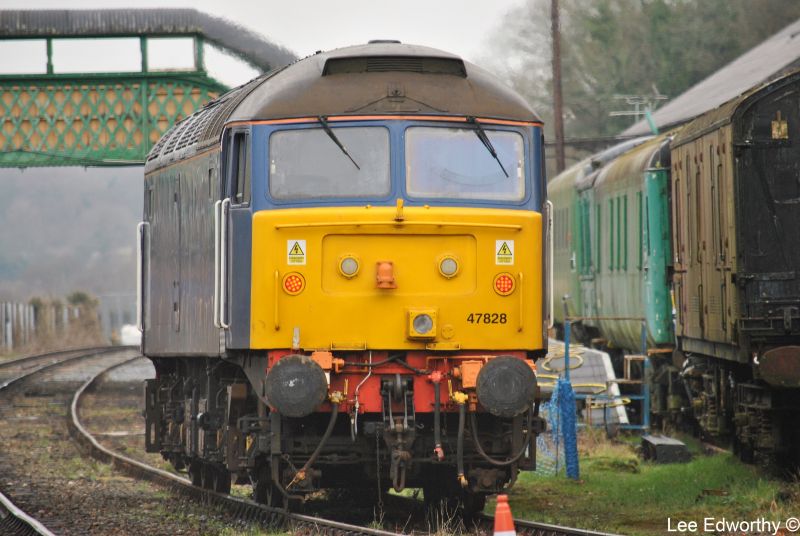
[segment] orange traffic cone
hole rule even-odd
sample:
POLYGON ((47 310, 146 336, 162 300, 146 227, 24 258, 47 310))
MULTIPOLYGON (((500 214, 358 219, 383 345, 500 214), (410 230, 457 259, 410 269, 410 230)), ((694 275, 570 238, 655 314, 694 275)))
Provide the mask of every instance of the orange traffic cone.
POLYGON ((494 536, 516 536, 515 528, 510 508, 508 503, 508 499, 507 495, 498 495, 494 520, 494 536))

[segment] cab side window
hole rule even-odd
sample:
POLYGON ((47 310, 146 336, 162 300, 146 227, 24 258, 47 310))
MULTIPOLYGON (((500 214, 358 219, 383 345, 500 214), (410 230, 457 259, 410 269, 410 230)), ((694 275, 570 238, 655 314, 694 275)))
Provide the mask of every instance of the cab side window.
POLYGON ((228 175, 230 183, 231 200, 234 205, 245 205, 250 203, 251 197, 251 173, 249 143, 249 136, 247 132, 236 132, 232 135, 229 157, 228 175))

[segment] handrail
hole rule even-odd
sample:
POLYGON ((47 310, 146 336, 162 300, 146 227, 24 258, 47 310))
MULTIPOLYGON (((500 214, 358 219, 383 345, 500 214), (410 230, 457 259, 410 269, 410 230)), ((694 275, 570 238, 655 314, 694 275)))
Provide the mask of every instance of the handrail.
POLYGON ((227 302, 228 298, 227 285, 228 245, 228 219, 229 209, 231 202, 229 197, 221 202, 221 211, 220 256, 220 295, 219 322, 222 328, 225 329, 231 328, 226 316, 227 310, 227 302))
POLYGON ((280 329, 279 309, 279 283, 280 275, 278 270, 275 270, 274 273, 274 327, 275 331, 280 329))
POLYGON ((524 328, 524 311, 525 297, 524 276, 523 272, 518 272, 519 287, 519 311, 518 332, 522 332, 524 328))
POLYGON ((221 328, 220 317, 220 254, 220 243, 221 239, 220 234, 220 209, 222 201, 219 200, 214 203, 214 285, 213 308, 213 323, 216 328, 221 328))
POLYGON ((144 293, 144 282, 143 280, 145 272, 144 265, 144 246, 146 231, 149 227, 149 222, 143 221, 138 223, 137 228, 137 272, 136 295, 137 304, 136 319, 137 328, 140 332, 144 332, 145 328, 144 308, 145 304, 144 293))
POLYGON ((547 214, 547 245, 548 293, 549 307, 548 330, 554 327, 554 280, 553 276, 554 266, 553 226, 553 205, 552 201, 546 200, 547 214))

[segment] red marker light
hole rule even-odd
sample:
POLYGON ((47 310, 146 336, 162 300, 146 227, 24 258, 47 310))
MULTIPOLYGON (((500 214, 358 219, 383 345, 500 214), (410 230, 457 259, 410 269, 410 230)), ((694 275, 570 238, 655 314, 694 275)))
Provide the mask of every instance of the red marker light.
POLYGON ((296 295, 303 291, 305 285, 305 281, 302 275, 296 272, 292 272, 285 275, 283 279, 283 288, 285 292, 291 295, 296 295))
POLYGON ((507 273, 501 273, 495 276, 493 284, 494 290, 500 295, 505 296, 509 295, 514 292, 515 286, 515 279, 511 274, 507 273))

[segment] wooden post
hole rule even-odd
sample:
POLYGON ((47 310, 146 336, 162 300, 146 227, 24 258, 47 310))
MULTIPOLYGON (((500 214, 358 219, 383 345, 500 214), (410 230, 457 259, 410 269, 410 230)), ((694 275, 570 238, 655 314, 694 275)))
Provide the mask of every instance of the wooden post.
POLYGON ((561 68, 560 33, 559 6, 559 0, 551 0, 552 61, 553 81, 553 97, 554 127, 556 150, 556 172, 559 173, 565 169, 564 138, 561 68))

